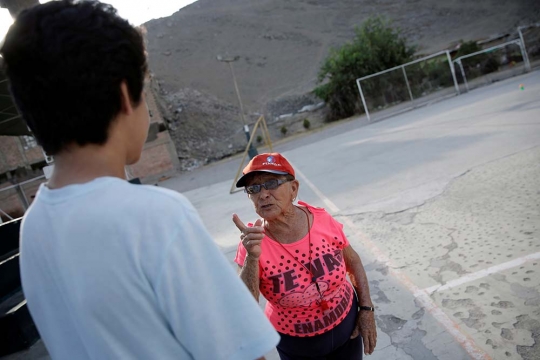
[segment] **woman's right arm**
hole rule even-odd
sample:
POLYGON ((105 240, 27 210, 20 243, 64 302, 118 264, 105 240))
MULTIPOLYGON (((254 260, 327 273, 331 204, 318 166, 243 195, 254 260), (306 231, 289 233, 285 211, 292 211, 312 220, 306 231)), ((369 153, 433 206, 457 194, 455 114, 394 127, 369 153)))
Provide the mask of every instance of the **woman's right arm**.
POLYGON ((258 219, 253 226, 247 226, 240 220, 236 214, 233 214, 233 221, 237 227, 241 232, 241 240, 243 245, 246 250, 243 266, 239 266, 238 272, 240 277, 249 290, 258 302, 260 293, 259 286, 260 282, 259 277, 259 258, 261 254, 261 244, 264 237, 264 230, 262 226, 262 220, 258 219))
POLYGON ((238 272, 240 277, 249 290, 257 301, 259 301, 260 290, 259 289, 259 259, 252 256, 248 253, 246 256, 243 267, 239 266, 238 272))

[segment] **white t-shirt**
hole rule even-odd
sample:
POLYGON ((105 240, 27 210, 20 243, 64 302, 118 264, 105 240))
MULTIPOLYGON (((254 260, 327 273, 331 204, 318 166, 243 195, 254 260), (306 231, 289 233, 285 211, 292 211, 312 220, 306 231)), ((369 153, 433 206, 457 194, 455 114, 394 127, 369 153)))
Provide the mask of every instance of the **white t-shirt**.
POLYGON ((85 184, 68 186, 54 190, 42 186, 23 221, 21 232, 21 277, 30 312, 53 359, 245 359, 253 359, 263 356, 277 344, 279 337, 231 266, 216 246, 203 225, 196 211, 186 198, 175 192, 152 186, 133 185, 119 178, 103 177, 85 184))

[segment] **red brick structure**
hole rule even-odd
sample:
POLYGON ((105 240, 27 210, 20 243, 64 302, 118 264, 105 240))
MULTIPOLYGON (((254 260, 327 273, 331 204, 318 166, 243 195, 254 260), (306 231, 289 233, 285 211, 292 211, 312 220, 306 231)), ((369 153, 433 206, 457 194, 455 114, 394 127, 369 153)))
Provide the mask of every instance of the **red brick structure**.
MULTIPOLYGON (((146 93, 146 100, 151 116, 151 128, 163 129, 164 131, 158 132, 156 138, 150 141, 145 144, 141 158, 137 164, 127 167, 128 176, 141 178, 144 183, 154 182, 163 176, 171 175, 179 170, 179 162, 175 147, 166 126, 161 113, 156 102, 154 93, 151 90, 146 93)), ((148 137, 152 139, 152 131, 148 137)))

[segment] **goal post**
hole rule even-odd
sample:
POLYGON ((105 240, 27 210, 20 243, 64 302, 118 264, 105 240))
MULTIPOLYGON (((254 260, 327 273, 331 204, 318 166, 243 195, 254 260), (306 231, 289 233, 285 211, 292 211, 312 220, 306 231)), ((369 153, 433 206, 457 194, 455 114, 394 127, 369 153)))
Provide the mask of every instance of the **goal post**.
POLYGON ((530 67, 525 49, 523 43, 520 39, 516 39, 469 54, 461 56, 452 61, 459 67, 462 80, 467 92, 473 87, 500 80, 527 71, 530 67), (485 80, 477 80, 475 84, 471 85, 471 81, 478 78, 485 80), (520 69, 519 62, 523 63, 523 68, 520 69))
POLYGON ((460 94, 459 88, 453 63, 449 51, 446 50, 388 69, 356 79, 358 90, 367 119, 371 122, 371 112, 378 110, 382 110, 392 107, 399 111, 410 109, 443 96, 460 94))

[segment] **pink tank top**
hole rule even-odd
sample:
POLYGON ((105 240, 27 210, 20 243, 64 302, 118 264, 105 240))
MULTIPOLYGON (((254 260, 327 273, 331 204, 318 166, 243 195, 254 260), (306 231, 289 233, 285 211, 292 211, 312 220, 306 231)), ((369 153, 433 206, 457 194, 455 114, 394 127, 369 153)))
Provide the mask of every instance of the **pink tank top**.
MULTIPOLYGON (((277 331, 291 336, 306 337, 322 334, 337 326, 346 316, 350 310, 354 294, 352 286, 346 279, 346 268, 342 250, 350 245, 343 231, 343 226, 328 214, 324 209, 314 207, 299 201, 300 205, 306 207, 313 215, 313 223, 311 229, 311 269, 322 295, 329 307, 324 311, 320 304, 320 296, 309 272, 309 240, 308 235, 294 243, 281 245, 266 235, 262 242, 262 252, 259 262, 260 292, 268 300, 265 313, 277 331)), ((243 267, 246 254, 244 245, 240 242, 235 259, 236 263, 243 267)))

